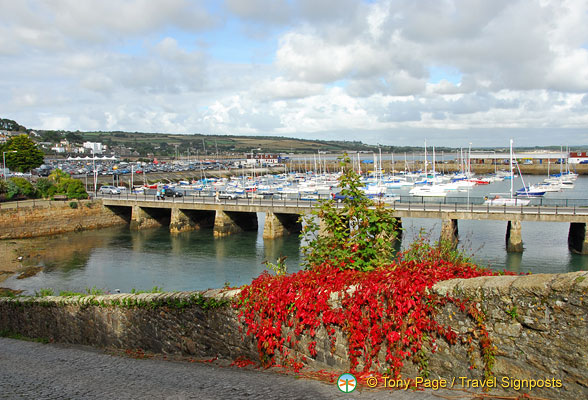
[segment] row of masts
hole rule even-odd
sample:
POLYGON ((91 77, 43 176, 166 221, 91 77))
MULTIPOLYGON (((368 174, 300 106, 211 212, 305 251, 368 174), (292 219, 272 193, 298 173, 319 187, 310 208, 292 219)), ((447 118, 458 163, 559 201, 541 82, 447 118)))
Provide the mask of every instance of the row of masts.
MULTIPOLYGON (((320 152, 314 154, 310 161, 306 156, 302 161, 286 163, 287 172, 309 172, 322 175, 338 171, 339 168, 331 162, 320 152)), ((350 158, 352 163, 351 168, 360 175, 369 174, 370 172, 377 178, 382 178, 384 170, 384 158, 382 154, 381 148, 379 148, 377 153, 373 152, 373 162, 374 168, 370 171, 367 166, 364 171, 362 164, 361 154, 358 152, 355 157, 350 158)), ((459 172, 471 176, 471 146, 469 150, 466 154, 463 148, 457 151, 455 159, 459 162, 459 172)), ((428 158, 426 141, 425 140, 424 157, 422 164, 424 170, 423 174, 426 175, 430 172, 433 176, 437 173, 436 168, 437 164, 435 148, 433 145, 432 162, 431 164, 428 158), (431 171, 429 171, 429 165, 433 166, 431 171)), ((412 158, 412 162, 408 162, 408 154, 404 151, 404 172, 409 172, 418 168, 416 163, 422 163, 413 152, 412 158)), ((389 163, 389 171, 393 177, 396 172, 395 153, 389 153, 390 158, 389 163)), ((444 152, 442 152, 441 163, 444 164, 445 158, 444 152)))

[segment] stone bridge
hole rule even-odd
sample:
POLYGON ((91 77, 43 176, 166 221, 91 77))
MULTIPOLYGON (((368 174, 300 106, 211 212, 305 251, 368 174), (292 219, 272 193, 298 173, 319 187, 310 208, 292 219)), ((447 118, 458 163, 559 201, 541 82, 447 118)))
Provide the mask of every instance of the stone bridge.
MULTIPOLYGON (((301 231, 301 225, 298 219, 300 215, 310 213, 316 201, 264 198, 217 199, 210 197, 187 196, 156 201, 155 196, 133 195, 121 196, 100 196, 104 206, 121 215, 125 215, 129 221, 132 229, 140 229, 168 225, 172 234, 212 226, 215 237, 222 237, 238 232, 257 229, 257 213, 262 212, 266 214, 263 238, 274 238, 301 231)), ((386 204, 400 221, 404 218, 429 218, 442 220, 441 239, 458 244, 458 220, 501 220, 507 222, 506 231, 506 240, 507 250, 513 252, 523 252, 521 221, 543 222, 559 222, 570 223, 568 242, 570 249, 574 252, 588 255, 588 233, 586 227, 588 220, 588 207, 530 206, 499 206, 464 204, 442 204, 393 202, 386 204)))

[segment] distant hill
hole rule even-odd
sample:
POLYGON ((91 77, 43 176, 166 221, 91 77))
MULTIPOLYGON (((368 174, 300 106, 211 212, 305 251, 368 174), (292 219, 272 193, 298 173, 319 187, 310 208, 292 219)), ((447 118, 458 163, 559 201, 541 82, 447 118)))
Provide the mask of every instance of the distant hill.
POLYGON ((8 119, 0 119, 0 130, 13 131, 26 132, 27 128, 18 124, 18 123, 12 120, 8 119))
MULTIPOLYGON (((70 142, 81 145, 84 141, 100 142, 115 150, 122 155, 134 152, 144 157, 149 155, 160 156, 168 156, 205 155, 240 153, 317 153, 318 151, 336 153, 348 151, 378 152, 378 146, 366 144, 359 141, 338 141, 312 140, 272 136, 253 136, 194 134, 176 134, 112 131, 92 131, 88 132, 76 131, 35 130, 37 135, 34 139, 38 141, 56 143, 65 138, 70 142)), ((400 146, 380 145, 382 153, 394 153, 398 154, 424 151, 422 146, 400 146)), ((26 132, 30 130, 10 119, 0 119, 0 130, 26 132)), ((548 146, 544 147, 517 147, 517 151, 552 150, 559 150, 559 146, 548 146)), ((475 148, 475 151, 489 151, 508 152, 508 148, 501 147, 489 148, 475 148)), ((458 149, 447 147, 436 147, 437 154, 446 153, 455 153, 458 149)))

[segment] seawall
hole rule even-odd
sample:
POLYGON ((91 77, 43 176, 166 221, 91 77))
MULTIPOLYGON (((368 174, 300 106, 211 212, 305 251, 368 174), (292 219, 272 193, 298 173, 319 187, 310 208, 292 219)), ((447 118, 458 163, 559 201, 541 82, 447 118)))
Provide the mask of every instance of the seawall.
MULTIPOLYGON (((498 392, 516 393, 517 385, 523 385, 519 392, 552 399, 588 399, 588 271, 574 273, 487 277, 439 282, 432 288, 431 292, 471 301, 483 313, 490 338, 496 347, 493 371, 498 392), (530 380, 562 387, 528 388, 530 380)), ((239 291, 211 290, 203 293, 187 292, 155 294, 126 294, 78 297, 0 298, 0 330, 32 337, 42 337, 58 342, 127 349, 141 349, 158 353, 187 355, 204 358, 217 357, 231 359, 243 357, 259 361, 256 344, 252 338, 243 336, 246 329, 238 319, 238 312, 225 302, 232 299, 239 291)), ((440 339, 436 341, 434 353, 429 345, 422 360, 406 363, 401 373, 406 377, 417 377, 424 363, 430 379, 457 379, 456 388, 465 388, 466 379, 484 379, 478 333, 473 320, 451 303, 439 310, 438 319, 459 334, 458 344, 451 345, 440 339)), ((314 338, 302 336, 298 347, 290 349, 293 354, 306 357, 305 363, 309 368, 348 372, 349 366, 346 337, 341 331, 335 333, 336 341, 334 347, 324 329, 320 329, 314 338), (312 340, 316 340, 316 357, 311 356, 307 345, 312 340)))
POLYGON ((107 227, 129 223, 130 215, 120 215, 103 206, 100 199, 92 201, 87 200, 77 201, 61 201, 41 202, 40 205, 15 208, 0 208, 0 239, 16 239, 58 234, 69 232, 107 227))

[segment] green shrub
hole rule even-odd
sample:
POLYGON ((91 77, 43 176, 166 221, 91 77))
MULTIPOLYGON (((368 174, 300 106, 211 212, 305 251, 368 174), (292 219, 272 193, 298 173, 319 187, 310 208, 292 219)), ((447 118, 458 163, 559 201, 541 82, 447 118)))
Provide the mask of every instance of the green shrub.
POLYGON ((73 199, 84 199, 88 198, 88 195, 86 191, 83 183, 79 180, 74 179, 70 179, 67 188, 67 194, 68 198, 73 199))
POLYGON ((85 189, 84 185, 80 180, 69 178, 63 178, 62 176, 56 184, 49 189, 48 194, 51 196, 60 195, 64 195, 71 199, 85 199, 89 197, 85 189))
POLYGON ((27 180, 23 178, 19 177, 10 178, 7 182, 7 186, 6 197, 9 199, 22 196, 29 198, 32 198, 36 197, 36 191, 32 184, 27 180))
POLYGON ((333 199, 320 201, 319 206, 313 209, 310 215, 302 217, 303 227, 301 237, 307 244, 302 247, 307 269, 311 269, 326 262, 341 269, 350 269, 368 271, 391 262, 394 255, 394 244, 398 230, 397 220, 393 216, 392 210, 385 208, 383 204, 377 204, 366 196, 362 189, 360 177, 353 169, 350 164, 350 160, 346 155, 340 164, 344 171, 339 180, 339 185, 342 189, 340 193, 343 197, 339 208, 333 199))
POLYGON ((36 183, 35 186, 38 193, 41 197, 45 198, 49 197, 49 194, 50 190, 54 185, 53 181, 47 178, 39 178, 36 183))

